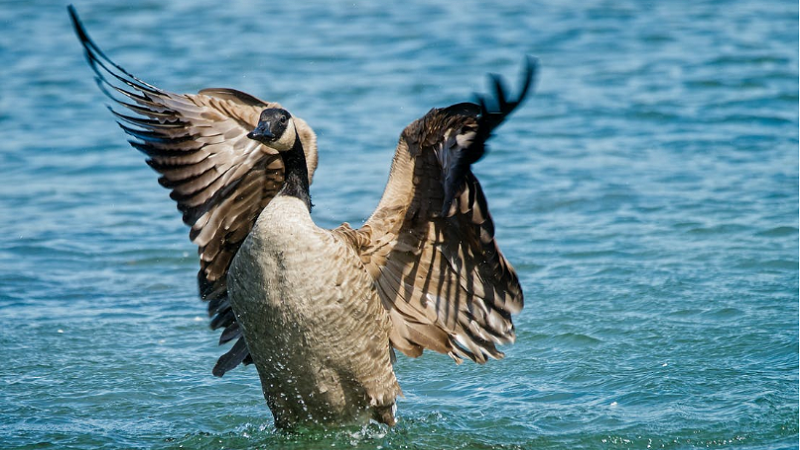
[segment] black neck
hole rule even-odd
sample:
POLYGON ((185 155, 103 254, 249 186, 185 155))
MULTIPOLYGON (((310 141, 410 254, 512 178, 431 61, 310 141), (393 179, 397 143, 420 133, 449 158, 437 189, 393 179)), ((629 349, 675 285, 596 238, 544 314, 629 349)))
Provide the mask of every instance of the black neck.
POLYGON ((295 138, 295 143, 291 150, 280 153, 285 169, 285 180, 282 188, 278 195, 291 196, 295 197, 303 201, 307 206, 310 212, 312 205, 309 190, 309 182, 307 164, 302 144, 298 135, 295 138))

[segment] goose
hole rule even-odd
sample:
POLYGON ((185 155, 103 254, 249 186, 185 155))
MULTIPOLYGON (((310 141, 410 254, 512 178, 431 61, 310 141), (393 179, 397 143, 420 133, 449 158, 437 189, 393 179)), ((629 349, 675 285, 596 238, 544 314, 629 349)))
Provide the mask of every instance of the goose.
POLYGON ((176 94, 148 84, 111 61, 89 37, 72 5, 68 12, 100 89, 123 109, 108 107, 134 147, 144 153, 190 228, 190 239, 197 245, 200 264, 198 280, 200 298, 207 302, 211 328, 222 330, 219 344, 235 342, 211 370, 217 377, 240 365, 254 364, 276 427, 363 425, 371 420, 394 426, 397 396, 403 395, 394 372, 395 350, 414 358, 429 350, 448 355, 458 364, 466 358, 480 364, 505 356, 496 346, 515 342, 515 330, 511 316, 523 309, 523 293, 515 271, 499 249, 487 200, 470 166, 484 155, 488 138, 525 98, 535 77, 536 59, 527 56, 518 97, 508 98, 502 77, 490 75, 495 95, 477 96, 475 101, 433 109, 406 127, 399 137, 385 190, 373 214, 358 230, 345 223, 334 229, 322 229, 312 221, 309 189, 317 163, 316 136, 307 123, 281 106, 233 89, 209 88, 194 94, 176 94))

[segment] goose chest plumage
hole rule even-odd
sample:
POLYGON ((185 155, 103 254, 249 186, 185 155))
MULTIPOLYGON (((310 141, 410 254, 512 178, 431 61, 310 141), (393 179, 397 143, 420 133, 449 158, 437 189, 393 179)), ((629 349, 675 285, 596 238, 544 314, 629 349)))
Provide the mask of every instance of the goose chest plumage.
POLYGON ((385 190, 377 208, 361 228, 355 229, 346 223, 332 230, 320 228, 312 220, 309 188, 317 163, 316 136, 307 123, 279 105, 232 89, 205 89, 196 94, 175 94, 148 84, 112 62, 88 36, 72 7, 68 10, 101 90, 128 112, 110 108, 122 129, 132 137, 130 144, 147 155, 147 163, 160 174, 159 183, 170 190, 197 247, 200 261, 198 280, 200 297, 207 302, 212 329, 221 329, 220 344, 234 343, 211 370, 218 377, 241 364, 254 364, 261 379, 263 393, 278 427, 365 423, 370 420, 394 425, 396 397, 402 393, 392 368, 396 350, 415 358, 426 349, 448 355, 458 363, 466 358, 481 364, 504 356, 495 346, 514 342, 515 334, 511 316, 523 308, 523 295, 516 273, 498 248, 488 204, 471 166, 481 158, 492 132, 524 100, 533 82, 536 61, 527 57, 519 95, 509 98, 500 78, 492 75, 493 95, 431 111, 406 127, 400 135, 385 190))

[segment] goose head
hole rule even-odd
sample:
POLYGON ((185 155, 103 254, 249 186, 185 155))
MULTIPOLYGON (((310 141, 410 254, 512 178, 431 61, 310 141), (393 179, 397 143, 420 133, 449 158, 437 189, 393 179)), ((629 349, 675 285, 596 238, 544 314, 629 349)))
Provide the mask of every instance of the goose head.
POLYGON ((297 134, 293 118, 289 112, 281 108, 269 108, 262 111, 259 120, 258 124, 254 130, 247 134, 248 138, 258 141, 280 152, 292 149, 297 138, 297 134))

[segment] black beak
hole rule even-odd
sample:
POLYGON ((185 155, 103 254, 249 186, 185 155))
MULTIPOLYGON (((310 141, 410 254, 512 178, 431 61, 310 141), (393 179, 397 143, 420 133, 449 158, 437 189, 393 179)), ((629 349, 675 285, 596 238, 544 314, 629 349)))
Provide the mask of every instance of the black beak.
POLYGON ((248 138, 262 142, 268 142, 275 137, 270 130, 270 122, 260 121, 256 128, 254 130, 247 134, 248 138))

